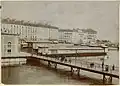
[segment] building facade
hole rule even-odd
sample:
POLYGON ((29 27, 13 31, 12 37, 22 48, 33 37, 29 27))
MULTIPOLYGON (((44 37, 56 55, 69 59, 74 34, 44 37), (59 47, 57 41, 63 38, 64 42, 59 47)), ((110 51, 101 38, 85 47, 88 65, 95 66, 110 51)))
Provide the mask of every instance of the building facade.
POLYGON ((72 38, 73 30, 67 29, 59 29, 59 42, 72 43, 72 38))
POLYGON ((83 34, 84 32, 83 41, 85 42, 82 42, 88 45, 91 44, 95 44, 97 39, 97 31, 96 31, 92 29, 82 29, 83 34))
POLYGON ((76 28, 78 29, 69 30, 71 29, 59 29, 59 42, 63 42, 75 44, 85 44, 83 45, 95 44, 97 39, 96 34, 97 36, 97 32, 91 29, 82 29, 76 28))
POLYGON ((58 33, 59 35, 58 28, 49 28, 49 40, 54 41, 58 41, 59 37, 59 36, 58 33))
POLYGON ((72 43, 75 44, 80 44, 80 40, 81 40, 79 33, 77 29, 73 29, 72 38, 72 43))
POLYGON ((28 22, 18 21, 7 19, 3 19, 2 21, 1 28, 1 32, 5 33, 14 34, 20 34, 20 39, 26 39, 34 41, 41 40, 48 40, 48 39, 50 40, 55 39, 53 40, 58 40, 58 27, 51 26, 49 25, 35 24, 28 22))
POLYGON ((5 33, 1 33, 1 53, 2 55, 0 56, 4 57, 9 56, 13 56, 19 53, 20 51, 20 46, 19 39, 19 35, 17 34, 11 34, 5 33))

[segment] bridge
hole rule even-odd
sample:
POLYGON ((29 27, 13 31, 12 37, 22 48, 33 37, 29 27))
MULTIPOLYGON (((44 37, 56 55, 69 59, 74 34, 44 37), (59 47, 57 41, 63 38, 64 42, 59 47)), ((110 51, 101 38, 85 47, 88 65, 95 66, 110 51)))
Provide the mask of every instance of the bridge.
MULTIPOLYGON (((50 67, 52 62, 53 65, 54 63, 54 67, 57 71, 57 67, 58 63, 60 65, 66 66, 71 68, 71 76, 74 72, 73 69, 77 69, 77 74, 79 77, 80 70, 88 71, 89 72, 93 72, 94 73, 103 75, 103 83, 104 85, 107 79, 106 76, 110 76, 109 77, 108 79, 110 84, 112 84, 112 77, 120 79, 119 78, 119 67, 115 67, 115 70, 112 70, 112 66, 109 66, 109 70, 107 71, 106 71, 102 69, 102 65, 97 63, 95 63, 93 67, 90 67, 91 62, 77 60, 75 61, 80 61, 75 63, 72 61, 71 63, 69 62, 63 62, 65 61, 61 62, 60 59, 53 58, 49 57, 42 56, 32 55, 32 57, 28 57, 27 60, 27 62, 31 61, 34 62, 38 62, 39 65, 40 60, 47 61, 48 63, 48 67, 50 67)), ((104 69, 105 67, 107 65, 104 65, 104 69)))
MULTIPOLYGON (((51 67, 51 64, 54 64, 54 67, 57 71, 57 66, 58 64, 61 65, 65 66, 70 67, 71 75, 73 75, 74 71, 74 69, 77 69, 77 75, 80 76, 80 70, 89 71, 87 72, 92 72, 94 73, 103 75, 103 79, 101 80, 103 80, 103 84, 105 84, 107 79, 106 76, 109 76, 108 81, 109 79, 109 84, 112 84, 112 77, 120 79, 119 78, 119 67, 115 67, 115 70, 112 70, 112 66, 109 66, 109 70, 107 71, 103 70, 104 67, 105 69, 106 65, 104 65, 103 69, 102 66, 103 65, 96 63, 94 63, 94 66, 89 65, 92 63, 90 62, 89 62, 78 59, 75 57, 75 59, 70 61, 64 61, 66 60, 62 61, 61 59, 61 55, 54 55, 54 56, 54 57, 48 56, 50 55, 42 55, 42 56, 34 54, 32 54, 30 55, 25 57, 25 56, 9 57, 2 57, 2 59, 9 59, 7 58, 11 59, 22 58, 26 58, 28 63, 31 62, 40 64, 40 60, 48 62, 47 63, 48 67, 51 67), (56 56, 56 58, 54 58, 55 56, 56 56)), ((69 55, 68 58, 70 58, 69 55)))

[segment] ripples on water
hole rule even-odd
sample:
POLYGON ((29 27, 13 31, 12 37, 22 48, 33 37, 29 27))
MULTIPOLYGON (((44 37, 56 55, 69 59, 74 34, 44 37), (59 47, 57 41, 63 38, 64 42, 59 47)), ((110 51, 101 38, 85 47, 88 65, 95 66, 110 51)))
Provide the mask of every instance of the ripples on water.
MULTIPOLYGON (((92 73, 84 71, 79 72, 82 74, 80 78, 78 80, 78 77, 74 76, 71 77, 69 72, 67 72, 60 70, 62 71, 58 71, 56 72, 55 70, 49 69, 42 65, 40 67, 28 65, 20 65, 22 66, 12 67, 8 67, 2 68, 2 82, 5 84, 62 84, 60 85, 65 84, 83 85, 88 84, 99 84, 102 82, 98 82, 102 80, 96 80, 99 79, 97 78, 102 79, 102 75, 92 73), (92 78, 90 78, 86 76, 94 77, 92 78), (82 76, 83 75, 85 76, 82 76), (94 79, 95 78, 97 79, 94 79)), ((118 56, 118 52, 109 52, 109 59, 106 60, 106 62, 118 65, 119 64, 118 59, 119 59, 118 56)), ((118 85, 118 82, 117 83, 118 85)))
POLYGON ((87 83, 76 81, 78 80, 75 80, 65 74, 62 74, 62 72, 60 73, 58 73, 52 70, 49 70, 43 67, 39 67, 27 65, 22 65, 24 66, 12 67, 7 67, 2 69, 2 80, 4 84, 85 84, 87 83))

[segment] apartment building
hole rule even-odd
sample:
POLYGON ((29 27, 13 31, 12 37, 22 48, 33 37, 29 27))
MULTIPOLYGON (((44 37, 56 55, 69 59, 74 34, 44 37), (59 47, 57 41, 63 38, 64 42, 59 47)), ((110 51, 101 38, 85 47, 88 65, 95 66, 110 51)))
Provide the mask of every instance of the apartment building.
POLYGON ((72 38, 72 43, 75 44, 80 44, 80 37, 79 33, 77 29, 73 29, 72 38))
POLYGON ((50 27, 49 30, 49 40, 54 41, 58 41, 59 37, 58 33, 59 35, 58 28, 56 27, 50 27))
POLYGON ((69 30, 71 29, 59 29, 59 42, 64 42, 76 44, 81 44, 88 45, 93 43, 94 44, 95 43, 97 38, 96 39, 97 32, 92 29, 82 29, 76 28, 78 29, 69 30))
POLYGON ((59 29, 59 42, 72 43, 72 38, 73 30, 67 29, 59 29))
POLYGON ((92 29, 82 29, 83 34, 84 33, 83 37, 83 41, 85 41, 82 43, 89 44, 87 45, 94 43, 96 43, 97 37, 97 31, 96 31, 92 29))
POLYGON ((19 37, 20 35, 20 39, 33 40, 31 41, 44 40, 58 40, 58 27, 56 27, 48 25, 38 24, 40 23, 36 24, 28 22, 20 21, 19 21, 12 19, 13 20, 9 19, 3 19, 2 21, 1 28, 1 32, 12 34, 20 34, 19 37))

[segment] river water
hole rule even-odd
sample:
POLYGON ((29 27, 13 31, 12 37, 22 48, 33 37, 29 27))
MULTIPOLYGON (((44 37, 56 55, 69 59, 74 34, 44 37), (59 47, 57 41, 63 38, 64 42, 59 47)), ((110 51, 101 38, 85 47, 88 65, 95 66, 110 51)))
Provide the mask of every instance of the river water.
MULTIPOLYGON (((79 78, 74 75, 72 77, 68 71, 60 70, 56 71, 53 69, 47 68, 46 66, 42 65, 41 64, 38 68, 38 66, 28 65, 20 65, 22 66, 6 67, 2 68, 1 72, 2 77, 1 80, 2 78, 2 83, 7 84, 42 84, 40 85, 45 84, 47 85, 48 84, 54 85, 52 84, 61 85, 71 85, 69 84, 74 85, 86 85, 95 84, 99 84, 101 83, 102 75, 92 73, 80 70, 81 77, 79 77, 79 78)), ((119 66, 119 52, 117 51, 109 51, 108 54, 109 58, 105 59, 105 64, 107 64, 119 66)), ((95 58, 82 58, 90 61, 94 61, 101 62, 101 61, 95 58)), ((113 79, 113 84, 118 84, 118 79, 113 79)))

